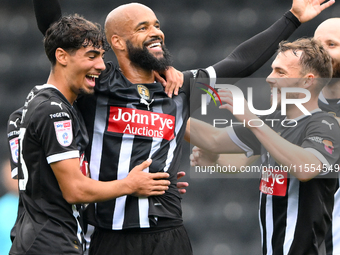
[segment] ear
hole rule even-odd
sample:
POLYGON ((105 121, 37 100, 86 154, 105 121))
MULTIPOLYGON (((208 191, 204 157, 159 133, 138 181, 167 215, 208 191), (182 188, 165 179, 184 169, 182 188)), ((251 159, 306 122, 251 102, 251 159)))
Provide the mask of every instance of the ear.
POLYGON ((68 58, 68 54, 65 50, 61 48, 57 48, 55 54, 57 64, 58 63, 64 66, 68 65, 67 64, 68 58))
POLYGON ((117 35, 113 35, 111 38, 111 42, 112 48, 120 51, 124 51, 126 49, 126 45, 125 41, 122 37, 117 35))
POLYGON ((315 75, 312 73, 308 73, 305 77, 305 81, 303 85, 303 88, 307 89, 314 84, 315 75))

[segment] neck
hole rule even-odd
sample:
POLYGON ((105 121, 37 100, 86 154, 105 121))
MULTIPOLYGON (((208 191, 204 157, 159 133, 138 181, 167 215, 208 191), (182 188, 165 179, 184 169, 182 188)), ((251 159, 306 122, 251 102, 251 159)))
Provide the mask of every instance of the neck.
POLYGON ((52 71, 49 76, 47 83, 55 86, 64 96, 70 103, 72 106, 77 97, 77 95, 72 92, 66 85, 66 82, 64 82, 59 78, 57 77, 62 77, 61 75, 57 75, 52 72, 54 71, 52 71))
POLYGON ((146 70, 136 65, 131 62, 126 63, 122 62, 124 63, 119 63, 119 64, 121 71, 126 78, 132 83, 136 84, 137 83, 152 83, 155 81, 155 77, 153 71, 154 70, 146 70))
POLYGON ((339 99, 340 97, 340 79, 332 79, 330 83, 323 88, 322 92, 325 98, 328 99, 339 99))

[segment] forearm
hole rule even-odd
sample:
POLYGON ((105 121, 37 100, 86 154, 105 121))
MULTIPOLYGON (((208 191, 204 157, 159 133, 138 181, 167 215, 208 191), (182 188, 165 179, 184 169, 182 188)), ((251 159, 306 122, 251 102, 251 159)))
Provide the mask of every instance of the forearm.
POLYGON ((61 18, 62 14, 61 12, 61 8, 58 0, 33 0, 35 15, 38 27, 42 34, 44 35, 51 24, 57 21, 61 18))
POLYGON ((64 198, 68 202, 72 204, 77 203, 86 203, 110 200, 125 195, 132 195, 140 197, 146 197, 156 195, 162 195, 168 188, 170 181, 166 180, 169 176, 169 174, 164 172, 154 173, 149 173, 142 171, 151 165, 152 160, 146 160, 141 164, 134 167, 124 179, 109 181, 97 181, 84 176, 79 169, 79 158, 73 158, 51 163, 51 167, 56 177, 64 198))
POLYGON ((292 171, 290 173, 300 180, 302 181, 306 181, 315 177, 320 172, 316 171, 314 172, 310 171, 308 166, 305 170, 305 165, 309 166, 313 164, 316 169, 322 169, 322 163, 315 155, 301 147, 291 143, 283 138, 279 135, 267 125, 263 125, 262 127, 257 127, 251 128, 251 130, 266 149, 279 165, 286 166, 292 171), (299 171, 295 171, 297 166, 302 166, 299 171))
POLYGON ((236 145, 234 143, 230 138, 228 134, 225 129, 220 128, 216 128, 211 125, 199 120, 193 118, 189 118, 191 119, 187 122, 186 137, 190 137, 190 143, 194 145, 210 152, 218 154, 221 153, 243 153, 242 149, 241 149, 236 145))
POLYGON ((132 194, 132 190, 125 179, 106 182, 101 182, 93 180, 84 176, 85 177, 78 180, 79 181, 74 181, 74 185, 72 189, 74 191, 68 191, 64 190, 63 193, 64 198, 71 204, 82 203, 87 203, 105 201, 119 197, 124 195, 128 195, 132 194))
POLYGON ((51 167, 58 181, 59 186, 62 192, 64 198, 67 202, 72 204, 81 203, 86 203, 109 200, 123 195, 127 195, 133 192, 130 185, 128 184, 128 180, 127 178, 120 180, 111 181, 107 182, 97 181, 87 177, 82 174, 79 168, 79 158, 74 158, 72 159, 64 160, 59 162, 51 163, 51 167))
POLYGON ((248 158, 247 158, 245 154, 220 154, 217 160, 216 159, 216 164, 222 166, 227 166, 229 165, 236 168, 238 172, 242 169, 242 167, 251 165, 253 163, 260 157, 258 156, 252 156, 248 158))
POLYGON ((291 34, 299 27, 300 23, 296 17, 290 12, 288 12, 267 29, 251 38, 240 45, 225 59, 214 65, 213 66, 216 71, 217 77, 228 78, 238 78, 247 77, 257 70, 273 56, 277 49, 280 41, 288 39, 291 34))

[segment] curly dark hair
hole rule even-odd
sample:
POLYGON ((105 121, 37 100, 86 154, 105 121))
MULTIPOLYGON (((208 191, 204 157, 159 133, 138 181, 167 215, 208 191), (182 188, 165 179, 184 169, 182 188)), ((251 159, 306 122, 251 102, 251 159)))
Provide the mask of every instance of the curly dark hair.
POLYGON ((92 46, 96 48, 103 48, 106 52, 109 48, 109 45, 106 40, 105 36, 99 24, 90 22, 81 16, 77 14, 65 16, 58 21, 51 25, 51 26, 46 32, 44 40, 45 52, 53 67, 56 63, 55 52, 57 48, 61 48, 70 53, 74 52, 82 47, 92 46))

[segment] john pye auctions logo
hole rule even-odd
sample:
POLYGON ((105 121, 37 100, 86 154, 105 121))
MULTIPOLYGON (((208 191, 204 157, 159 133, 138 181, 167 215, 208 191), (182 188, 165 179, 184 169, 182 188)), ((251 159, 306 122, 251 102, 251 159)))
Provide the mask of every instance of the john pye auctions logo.
POLYGON ((260 186, 260 191, 263 193, 270 195, 281 196, 285 196, 287 188, 287 172, 279 169, 274 169, 270 167, 263 167, 262 172, 262 174, 260 186))
POLYGON ((110 114, 108 126, 107 131, 112 132, 143 136, 159 138, 170 140, 174 138, 175 117, 171 115, 160 113, 151 112, 143 110, 127 108, 123 107, 110 107, 110 114))

